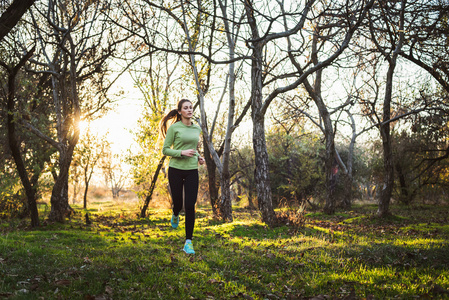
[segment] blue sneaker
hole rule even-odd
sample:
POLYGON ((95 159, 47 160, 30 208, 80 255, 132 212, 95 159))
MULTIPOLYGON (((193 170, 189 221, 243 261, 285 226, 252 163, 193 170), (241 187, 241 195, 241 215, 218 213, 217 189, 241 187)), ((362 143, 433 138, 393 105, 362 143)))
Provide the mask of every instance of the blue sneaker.
POLYGON ((183 251, 188 254, 195 254, 195 250, 194 252, 193 246, 191 241, 186 241, 184 246, 183 251))
POLYGON ((171 218, 171 224, 172 228, 176 229, 178 227, 179 223, 179 216, 180 215, 176 216, 173 214, 171 218))

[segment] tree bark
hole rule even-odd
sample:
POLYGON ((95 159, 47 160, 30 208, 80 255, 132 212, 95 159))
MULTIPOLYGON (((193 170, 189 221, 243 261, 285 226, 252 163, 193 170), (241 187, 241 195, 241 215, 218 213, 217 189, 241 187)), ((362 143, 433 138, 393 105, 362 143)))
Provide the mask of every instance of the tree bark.
MULTIPOLYGON (((306 89, 314 101, 318 109, 322 121, 324 125, 323 131, 325 138, 325 156, 324 160, 325 172, 325 201, 324 212, 327 214, 334 214, 336 205, 334 189, 332 183, 334 175, 333 172, 335 147, 334 136, 334 130, 332 125, 331 116, 325 102, 323 101, 321 90, 323 69, 317 69, 313 89, 306 78, 305 85, 306 89)), ((318 58, 318 39, 320 35, 319 31, 316 29, 314 33, 312 44, 312 52, 311 57, 313 63, 316 67, 319 63, 318 58)))
POLYGON ((25 13, 28 9, 28 8, 32 6, 35 0, 14 0, 12 4, 8 8, 0 17, 0 41, 8 34, 21 18, 25 13))
POLYGON ((353 181, 353 177, 349 173, 345 173, 344 175, 343 173, 343 185, 345 186, 343 199, 342 202, 342 208, 347 209, 351 209, 352 204, 353 192, 353 187, 352 189, 353 181))
POLYGON ((262 215, 262 220, 268 225, 274 224, 275 220, 275 214, 272 202, 272 194, 269 176, 269 169, 268 154, 266 145, 264 125, 264 117, 253 117, 253 144, 255 155, 255 177, 257 197, 258 207, 262 215))
POLYGON ((408 190, 405 178, 405 176, 403 173, 402 168, 399 162, 396 161, 395 163, 395 167, 399 181, 400 187, 400 200, 405 204, 409 204, 407 203, 408 195, 408 190))
POLYGON ((15 81, 17 73, 20 69, 32 55, 35 49, 34 46, 20 61, 13 69, 7 68, 9 73, 8 78, 7 112, 7 123, 8 143, 22 183, 27 197, 27 204, 31 219, 31 226, 35 227, 39 226, 39 219, 36 201, 36 190, 29 178, 27 172, 20 150, 19 144, 17 138, 15 125, 17 120, 14 120, 15 104, 15 93, 16 85, 15 81))
POLYGON ((326 214, 335 214, 335 201, 334 192, 332 188, 332 181, 333 175, 332 170, 334 163, 334 157, 335 147, 334 138, 334 134, 330 118, 326 108, 326 113, 322 113, 322 115, 325 127, 325 173, 326 179, 325 183, 326 191, 326 201, 325 205, 324 210, 326 214))
POLYGON ((66 149, 66 147, 63 147, 60 152, 59 165, 59 173, 52 190, 51 199, 50 197, 51 206, 51 210, 48 219, 51 221, 64 222, 66 216, 69 216, 72 210, 69 204, 68 199, 68 174, 72 156, 73 152, 73 148, 66 149))
MULTIPOLYGON (((210 154, 209 147, 205 146, 204 149, 204 157, 206 161, 206 165, 208 174, 209 196, 211 207, 213 212, 213 216, 220 219, 219 192, 219 185, 217 184, 216 173, 216 165, 214 160, 210 154)), ((203 136, 204 144, 207 145, 206 142, 203 136)))
POLYGON ((324 159, 325 179, 325 201, 324 212, 327 214, 334 214, 335 210, 335 199, 332 187, 332 181, 333 175, 332 170, 335 158, 335 151, 334 132, 331 119, 330 114, 325 103, 321 97, 321 77, 322 71, 321 69, 317 71, 314 87, 310 85, 307 79, 304 81, 304 85, 307 91, 315 103, 319 111, 320 117, 323 122, 324 126, 322 130, 325 137, 325 155, 324 159))
MULTIPOLYGON (((353 197, 353 180, 354 182, 353 173, 353 169, 354 151, 356 139, 358 137, 355 120, 349 109, 346 111, 351 121, 352 133, 351 141, 349 147, 348 153, 348 157, 344 174, 344 184, 347 188, 345 190, 344 197, 342 205, 344 209, 350 209, 352 205, 353 197)), ((336 150, 336 155, 337 161, 340 160, 336 150)))
POLYGON ((166 158, 165 154, 160 160, 156 170, 155 171, 153 175, 152 180, 148 194, 146 198, 143 206, 141 210, 140 217, 144 218, 146 215, 146 210, 147 210, 152 197, 157 180, 157 179, 162 168, 164 162, 166 158))
POLYGON ((401 51, 404 38, 404 13, 406 1, 401 0, 400 22, 398 30, 399 34, 399 39, 392 54, 389 54, 381 48, 377 42, 378 48, 387 60, 389 65, 387 73, 383 110, 382 123, 379 128, 382 141, 384 173, 383 186, 379 201, 377 215, 380 217, 385 217, 390 214, 389 209, 394 183, 394 171, 393 154, 390 133, 391 105, 392 100, 393 80, 398 55, 401 51))
MULTIPOLYGON (((393 155, 391 144, 390 133, 390 124, 388 123, 381 126, 380 132, 381 132, 383 155, 383 163, 384 171, 383 184, 379 201, 377 215, 380 217, 384 217, 389 215, 389 206, 391 198, 393 188, 394 180, 393 155)), ((384 103, 384 119, 387 118, 389 119, 390 111, 386 112, 387 109, 384 103)), ((388 109, 390 105, 387 105, 388 109)))
POLYGON ((230 188, 231 185, 230 180, 230 175, 229 170, 223 170, 221 177, 220 183, 221 185, 221 207, 222 217, 223 221, 227 222, 231 222, 233 221, 232 210, 232 204, 230 188))
POLYGON ((87 195, 89 186, 89 182, 87 181, 85 181, 85 186, 83 200, 83 208, 86 209, 87 209, 87 195))
POLYGON ((256 21, 254 17, 254 10, 250 1, 246 1, 245 5, 248 22, 251 29, 253 42, 251 44, 252 51, 251 86, 251 115, 253 126, 253 144, 255 159, 255 177, 257 197, 258 206, 261 213, 263 222, 269 225, 274 224, 276 217, 272 202, 272 194, 269 177, 269 168, 268 153, 266 143, 264 121, 265 116, 262 110, 263 96, 262 92, 263 86, 262 74, 263 70, 262 61, 263 63, 263 49, 265 41, 261 39, 259 35, 256 21))
MULTIPOLYGON (((393 154, 390 135, 390 121, 380 125, 380 133, 382 142, 384 175, 383 176, 383 184, 379 201, 377 215, 380 217, 384 217, 389 215, 389 208, 394 182, 394 173, 393 154)), ((389 60, 389 68, 387 74, 387 78, 383 110, 383 122, 390 120, 391 116, 391 106, 394 70, 396 65, 396 56, 389 60)))

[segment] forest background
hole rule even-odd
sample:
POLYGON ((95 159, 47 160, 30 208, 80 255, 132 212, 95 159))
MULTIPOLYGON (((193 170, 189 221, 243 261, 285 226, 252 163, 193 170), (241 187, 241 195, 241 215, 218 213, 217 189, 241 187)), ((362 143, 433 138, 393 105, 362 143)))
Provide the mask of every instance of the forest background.
POLYGON ((0 4, 0 297, 15 299, 375 299, 449 298, 448 181, 449 6, 447 0, 296 0, 155 0, 2 0, 0 4), (203 130, 201 150, 207 164, 200 167, 201 183, 195 228, 195 255, 186 255, 181 249, 185 232, 169 227, 170 203, 166 174, 167 159, 161 155, 158 125, 162 116, 182 98, 190 98, 195 106, 195 120, 203 130))
MULTIPOLYGON (((208 166, 200 169, 202 180, 200 199, 209 203, 215 217, 229 222, 233 220, 233 202, 259 209, 262 222, 273 226, 280 220, 274 209, 290 206, 296 214, 307 208, 333 214, 339 207, 347 209, 356 201, 376 201, 378 217, 389 216, 390 202, 447 204, 449 172, 448 115, 448 5, 446 1, 233 1, 229 0, 199 1, 21 1, 2 2, 1 69, 1 127, 0 210, 3 217, 29 216, 33 227, 41 225, 37 208, 43 201, 49 205, 49 220, 62 222, 73 211, 70 204, 82 200, 86 209, 90 184, 103 181, 115 199, 126 189, 134 192, 140 204, 140 215, 145 216, 148 206, 157 199, 169 206, 165 157, 161 156, 158 124, 162 116, 183 97, 194 101, 196 120, 203 130, 202 152, 208 166), (123 110, 130 97, 141 102, 134 107, 133 147, 119 153, 114 150, 111 137, 118 133, 101 129, 126 121, 111 117, 111 112, 123 110)), ((122 137, 122 144, 131 143, 122 137)))

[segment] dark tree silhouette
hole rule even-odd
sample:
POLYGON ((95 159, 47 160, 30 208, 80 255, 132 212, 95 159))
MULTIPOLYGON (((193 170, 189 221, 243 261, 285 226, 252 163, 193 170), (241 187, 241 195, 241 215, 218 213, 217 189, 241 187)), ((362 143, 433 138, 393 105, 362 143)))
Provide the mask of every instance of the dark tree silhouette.
POLYGON ((25 13, 33 4, 36 0, 15 0, 6 10, 0 17, 0 41, 10 32, 25 13))

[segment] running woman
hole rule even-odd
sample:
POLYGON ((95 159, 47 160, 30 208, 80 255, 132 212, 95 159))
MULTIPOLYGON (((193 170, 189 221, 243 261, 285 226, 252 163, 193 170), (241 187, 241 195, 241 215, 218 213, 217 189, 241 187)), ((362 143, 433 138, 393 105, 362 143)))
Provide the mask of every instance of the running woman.
POLYGON ((176 229, 179 224, 179 214, 183 206, 184 199, 185 219, 185 229, 186 239, 183 250, 188 254, 195 254, 192 243, 195 220, 195 206, 197 198, 199 183, 198 168, 198 164, 203 165, 205 161, 196 150, 201 132, 201 128, 197 125, 192 123, 193 108, 191 100, 186 99, 181 99, 178 103, 177 108, 169 112, 162 120, 160 126, 161 133, 165 138, 162 153, 167 156, 170 156, 168 175, 169 184, 171 192, 173 207, 171 219, 171 226, 176 229), (167 128, 167 121, 174 119, 174 123, 167 128))

